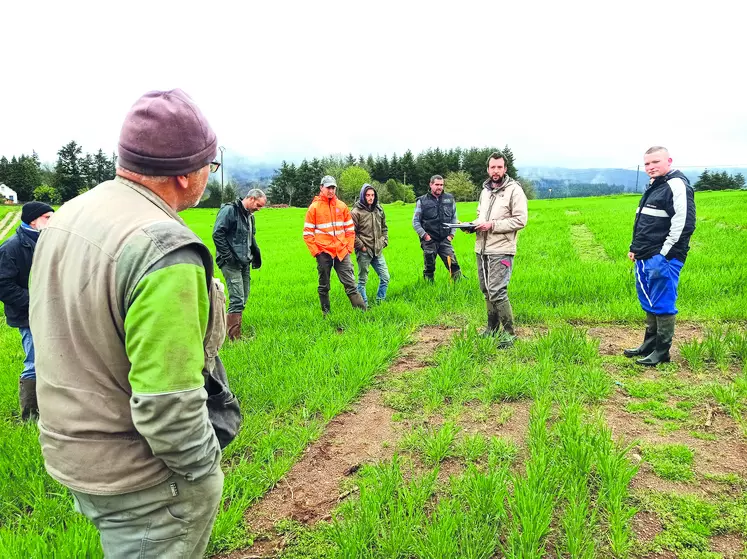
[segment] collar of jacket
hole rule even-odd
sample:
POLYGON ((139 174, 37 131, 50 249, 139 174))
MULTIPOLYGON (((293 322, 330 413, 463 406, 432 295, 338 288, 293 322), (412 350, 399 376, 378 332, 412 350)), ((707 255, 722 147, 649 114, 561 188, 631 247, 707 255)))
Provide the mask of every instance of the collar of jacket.
POLYGON ((377 210, 382 209, 380 205, 377 203, 374 204, 369 206, 368 204, 363 204, 362 205, 360 201, 357 201, 355 205, 360 209, 371 212, 373 212, 377 210))
POLYGON ((492 181, 489 177, 483 184, 483 187, 489 191, 499 191, 506 188, 513 180, 508 174, 505 174, 501 182, 495 189, 492 185, 492 181))
POLYGON ((334 197, 330 198, 325 197, 320 195, 318 195, 314 197, 313 202, 322 202, 330 204, 336 204, 338 200, 337 196, 335 195, 334 197))
POLYGON ((245 216, 245 217, 249 217, 249 216, 251 212, 244 207, 243 202, 241 198, 238 198, 235 202, 235 203, 241 214, 245 216))
POLYGON ((667 183, 671 179, 675 177, 681 177, 686 184, 689 185, 689 181, 686 176, 677 169, 671 169, 667 174, 651 179, 647 190, 655 188, 667 183))
POLYGON ((39 237, 39 231, 25 229, 23 226, 19 226, 16 231, 16 235, 17 234, 21 243, 22 244, 28 247, 34 247, 39 237))
POLYGON ((162 198, 148 188, 143 186, 138 183, 117 175, 114 180, 126 187, 130 188, 140 194, 181 224, 186 226, 186 224, 176 211, 171 208, 162 198))

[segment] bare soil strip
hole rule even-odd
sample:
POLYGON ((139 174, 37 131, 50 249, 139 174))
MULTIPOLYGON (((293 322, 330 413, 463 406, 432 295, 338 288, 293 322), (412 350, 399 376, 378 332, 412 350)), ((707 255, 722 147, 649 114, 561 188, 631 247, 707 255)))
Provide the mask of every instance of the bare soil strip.
MULTIPOLYGON (((382 391, 374 389, 366 393, 354 407, 352 411, 341 414, 331 421, 320 439, 309 446, 302 457, 281 481, 247 512, 246 520, 250 530, 258 535, 253 546, 221 557, 228 559, 243 559, 275 556, 283 546, 282 538, 273 531, 274 524, 283 519, 291 519, 311 525, 321 520, 330 518, 330 513, 347 495, 339 493, 342 481, 356 472, 363 464, 372 463, 392 458, 401 427, 392 422, 393 410, 382 403, 382 391)), ((405 347, 383 378, 410 370, 426 367, 436 348, 450 340, 453 330, 445 327, 424 327, 418 332, 415 343, 405 347)))
POLYGON ((0 223, 0 241, 2 241, 15 224, 20 216, 20 212, 9 212, 3 219, 0 223))
MULTIPOLYGON (((330 422, 324 434, 308 448, 301 459, 284 478, 247 513, 246 518, 252 532, 258 534, 253 547, 217 557, 225 559, 257 559, 277 556, 284 546, 282 536, 274 532, 274 524, 283 519, 291 519, 310 525, 330 518, 331 511, 351 493, 340 490, 343 480, 356 472, 362 465, 392 458, 402 431, 409 429, 408 422, 392 422, 393 411, 383 403, 381 390, 375 389, 365 394, 351 412, 343 413, 330 422)), ((732 419, 718 410, 711 410, 708 431, 719 437, 715 441, 697 439, 686 429, 663 434, 657 426, 645 422, 642 416, 627 412, 625 407, 633 399, 619 389, 600 407, 615 438, 627 442, 637 441, 641 444, 684 443, 695 451, 694 470, 699 480, 694 483, 666 481, 656 476, 645 461, 631 484, 632 491, 651 490, 697 495, 703 498, 713 498, 731 491, 727 486, 703 478, 703 474, 735 474, 747 477, 747 442, 732 419)), ((459 426, 465 433, 504 436, 519 444, 521 463, 532 401, 495 404, 487 413, 477 404, 466 404, 465 413, 459 418, 459 426)), ((426 327, 419 331, 416 342, 404 348, 383 378, 426 367, 438 346, 448 342, 453 332, 445 327, 426 327)), ((593 326, 588 328, 588 336, 600 339, 600 355, 619 355, 624 348, 639 345, 643 329, 618 326, 593 326)), ((641 543, 651 542, 662 530, 661 520, 651 511, 639 511, 633 519, 633 530, 641 543)), ((673 358, 684 366, 678 374, 684 377, 689 375, 677 349, 678 345, 703 336, 702 327, 684 322, 677 327, 673 358)), ((713 548, 729 559, 738 556, 742 543, 737 535, 730 534, 712 538, 713 548)), ((462 470, 457 461, 447 460, 441 465, 441 481, 462 470)), ((646 559, 668 559, 676 557, 671 551, 647 554, 646 559)), ((528 337, 543 333, 545 328, 521 328, 520 336, 528 337)), ((636 446, 631 453, 633 460, 641 460, 641 448, 636 446)), ((435 415, 428 423, 439 424, 441 419, 435 415)), ((646 376, 657 376, 654 368, 646 376)))

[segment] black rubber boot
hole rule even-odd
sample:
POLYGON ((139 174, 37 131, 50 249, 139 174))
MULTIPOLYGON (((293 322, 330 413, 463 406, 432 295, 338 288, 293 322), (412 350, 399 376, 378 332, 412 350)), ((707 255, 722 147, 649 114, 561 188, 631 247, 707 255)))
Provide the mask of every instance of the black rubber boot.
POLYGON ((624 356, 630 358, 640 356, 647 356, 655 349, 656 345, 657 324, 656 317, 653 313, 646 313, 646 328, 643 343, 636 348, 626 349, 623 352, 624 356))
POLYGON ((657 323, 656 348, 647 357, 636 360, 636 363, 648 366, 655 366, 661 363, 665 363, 670 361, 670 349, 672 344, 675 327, 675 315, 657 315, 656 319, 657 323))
POLYGON ((495 306, 491 301, 486 301, 487 311, 487 327, 481 334, 482 337, 489 337, 493 336, 499 332, 500 324, 500 319, 497 308, 495 306))
POLYGON ((319 296, 321 308, 324 316, 330 313, 330 301, 328 293, 324 294, 319 293, 319 296))
POLYGON ((363 311, 367 311, 367 306, 361 295, 357 292, 348 295, 351 305, 355 308, 361 309, 363 311))
POLYGON ((21 417, 24 422, 30 419, 34 416, 38 417, 38 406, 36 392, 36 379, 25 379, 21 378, 19 381, 19 398, 21 410, 21 417))
POLYGON ((514 342, 517 338, 513 325, 513 314, 511 305, 509 299, 494 304, 499 318, 500 326, 502 330, 501 337, 498 347, 502 349, 512 347, 514 342))

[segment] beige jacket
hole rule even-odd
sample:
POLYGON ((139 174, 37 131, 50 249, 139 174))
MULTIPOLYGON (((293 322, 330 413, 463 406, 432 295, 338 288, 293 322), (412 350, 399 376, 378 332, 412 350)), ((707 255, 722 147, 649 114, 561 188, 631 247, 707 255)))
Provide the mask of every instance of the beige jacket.
POLYGON ((479 254, 491 254, 512 255, 516 253, 518 231, 525 227, 528 218, 527 199, 519 183, 506 174, 499 187, 494 189, 490 180, 485 181, 480 195, 475 226, 490 220, 493 225, 492 230, 484 232, 478 231, 476 235, 475 252, 479 254))

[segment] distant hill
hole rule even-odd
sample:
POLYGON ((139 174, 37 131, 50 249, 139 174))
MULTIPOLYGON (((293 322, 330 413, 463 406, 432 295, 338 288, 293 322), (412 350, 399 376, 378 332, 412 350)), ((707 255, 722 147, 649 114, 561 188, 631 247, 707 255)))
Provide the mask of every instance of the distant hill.
MULTIPOLYGON (((541 186, 545 181, 549 184, 565 183, 566 185, 575 184, 603 184, 620 186, 620 192, 635 192, 637 183, 639 193, 643 190, 649 178, 641 168, 640 173, 635 170, 614 168, 595 168, 579 169, 556 167, 527 166, 519 168, 520 175, 529 179, 541 186)), ((693 185, 697 181, 704 168, 687 168, 682 170, 693 185)), ((742 173, 747 175, 747 169, 741 168, 709 168, 709 171, 725 171, 730 174, 742 173)))
MULTIPOLYGON (((265 187, 269 184, 276 169, 280 166, 279 163, 258 161, 252 159, 227 149, 224 153, 223 158, 224 172, 225 180, 233 180, 241 186, 245 186, 250 184, 265 187)), ((220 160, 220 151, 218 155, 218 160, 220 160)))

